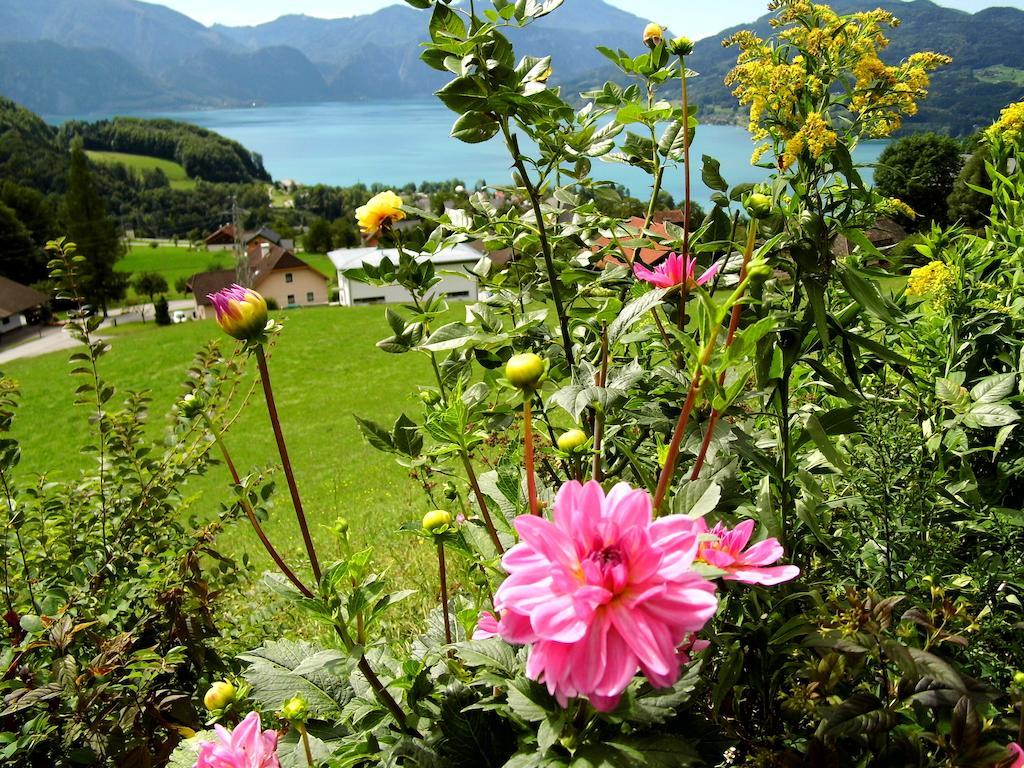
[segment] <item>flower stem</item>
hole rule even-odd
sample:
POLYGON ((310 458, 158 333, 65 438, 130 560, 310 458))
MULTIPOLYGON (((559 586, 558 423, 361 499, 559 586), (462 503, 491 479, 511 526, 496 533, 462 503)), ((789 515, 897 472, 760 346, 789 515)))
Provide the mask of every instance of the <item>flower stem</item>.
MULTIPOLYGON (((653 503, 656 514, 660 510, 677 465, 682 441, 692 411, 703 384, 702 372, 709 363, 714 352, 722 326, 721 322, 714 322, 712 326, 710 336, 703 349, 697 366, 693 374, 689 390, 674 431, 664 466, 660 475, 653 503)), ((729 306, 734 306, 741 301, 749 282, 749 275, 737 286, 729 301, 729 306)))
POLYGON ((536 219, 541 249, 560 327, 566 360, 570 369, 574 368, 574 358, 568 320, 561 298, 559 278, 555 271, 552 251, 543 217, 540 194, 533 184, 528 174, 519 146, 517 137, 509 128, 507 118, 500 123, 505 140, 530 201, 536 219))
MULTIPOLYGON (((267 552, 280 570, 305 597, 313 597, 313 594, 288 566, 271 542, 262 528, 247 498, 243 494, 240 498, 241 505, 249 521, 267 552)), ((240 478, 222 436, 207 412, 203 411, 201 415, 220 450, 231 475, 233 481, 236 486, 241 486, 240 478)))
MULTIPOLYGON (((689 480, 693 481, 698 478, 706 457, 714 431, 721 416, 720 412, 716 408, 712 413, 707 424, 703 441, 696 461, 689 480)), ((746 278, 748 265, 753 253, 756 237, 756 220, 752 219, 748 231, 748 236, 739 278, 742 283, 746 278)), ((725 343, 726 350, 731 346, 740 322, 742 311, 742 304, 737 304, 732 307, 730 323, 725 343)), ((723 385, 727 374, 724 370, 719 377, 719 386, 723 385)))
POLYGON ((532 515, 540 515, 537 497, 534 455, 534 446, 532 416, 532 406, 533 392, 528 392, 524 397, 523 411, 524 453, 524 458, 528 497, 529 510, 532 515))
POLYGON ((307 763, 310 768, 315 768, 315 766, 307 731, 304 724, 300 723, 296 726, 300 734, 304 748, 307 763))
POLYGON ((271 383, 269 371, 263 346, 257 345, 255 351, 271 424, 273 429, 283 469, 288 485, 292 501, 315 581, 319 583, 321 576, 321 571, 296 483, 280 422, 271 383))
POLYGON ((681 92, 684 129, 684 182, 685 186, 683 236, 683 256, 689 256, 690 219, 691 209, 691 173, 688 86, 687 69, 684 56, 680 56, 681 76, 681 92))
POLYGON ((496 549, 499 555, 505 554, 502 546, 488 508, 486 500, 482 492, 470 459, 466 452, 462 452, 461 457, 466 470, 468 479, 479 507, 489 534, 496 549))
POLYGON ((446 570, 444 547, 443 541, 439 539, 437 545, 440 587, 440 598, 442 607, 446 644, 451 645, 452 639, 448 601, 448 596, 446 570))
MULTIPOLYGON (((594 481, 601 482, 602 478, 602 446, 605 424, 605 414, 602 407, 595 408, 594 429, 593 462, 592 474, 594 481)), ((597 375, 596 386, 603 389, 607 384, 607 378, 609 359, 609 344, 607 327, 605 324, 602 328, 601 343, 601 366, 597 375)))
MULTIPOLYGON (((386 688, 370 664, 364 653, 360 653, 357 662, 357 666, 361 673, 367 681, 379 702, 387 709, 403 732, 415 734, 417 733, 414 729, 410 729, 405 713, 398 703, 386 688)), ((343 622, 335 623, 335 630, 347 650, 352 651, 356 647, 344 626, 343 622)))

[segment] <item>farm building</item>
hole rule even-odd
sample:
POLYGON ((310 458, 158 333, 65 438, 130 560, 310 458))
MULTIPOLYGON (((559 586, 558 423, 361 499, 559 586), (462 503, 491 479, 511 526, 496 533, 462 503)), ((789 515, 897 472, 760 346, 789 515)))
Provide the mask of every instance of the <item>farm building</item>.
MULTIPOLYGON (((403 303, 411 300, 409 293, 399 286, 373 286, 353 280, 346 273, 361 268, 364 263, 379 266, 386 257, 397 264, 400 257, 396 249, 365 247, 337 250, 328 254, 338 273, 339 303, 343 306, 383 303, 403 303)), ((434 295, 443 294, 451 299, 463 301, 477 301, 479 292, 477 278, 469 271, 481 260, 481 252, 469 245, 461 244, 420 258, 432 260, 442 281, 431 290, 434 295)))
MULTIPOLYGON (((292 251, 264 242, 249 248, 249 269, 251 277, 251 287, 282 309, 306 306, 326 305, 329 301, 329 279, 298 257, 292 251)), ((212 303, 207 296, 237 282, 236 270, 221 270, 194 275, 187 285, 195 297, 197 316, 201 318, 208 317, 212 303)))
POLYGON ((46 295, 30 287, 4 277, 0 276, 0 334, 6 333, 29 324, 34 321, 41 307, 47 303, 49 299, 46 295))

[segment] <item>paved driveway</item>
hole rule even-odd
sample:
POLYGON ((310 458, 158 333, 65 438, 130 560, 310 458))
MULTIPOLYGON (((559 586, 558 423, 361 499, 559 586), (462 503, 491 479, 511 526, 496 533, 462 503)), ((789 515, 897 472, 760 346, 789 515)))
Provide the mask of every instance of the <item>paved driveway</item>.
MULTIPOLYGON (((37 326, 12 332, 12 337, 5 338, 0 345, 0 366, 16 359, 29 358, 74 347, 78 343, 67 334, 61 326, 37 326)), ((111 310, 110 315, 99 328, 114 327, 128 323, 140 323, 142 319, 138 306, 111 310)), ((195 306, 191 300, 176 300, 169 302, 169 310, 173 312, 179 310, 190 310, 195 306)), ((144 309, 146 322, 152 322, 154 315, 153 304, 145 304, 144 309)))

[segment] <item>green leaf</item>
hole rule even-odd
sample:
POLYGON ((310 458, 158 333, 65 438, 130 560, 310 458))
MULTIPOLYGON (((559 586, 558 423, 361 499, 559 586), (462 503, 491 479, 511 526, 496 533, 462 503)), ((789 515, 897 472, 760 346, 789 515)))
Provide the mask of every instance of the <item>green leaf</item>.
POLYGON ((728 184, 722 177, 720 171, 721 165, 719 161, 707 155, 703 155, 702 180, 707 187, 713 190, 724 192, 728 191, 728 184))
POLYGON ((516 715, 529 722, 539 722, 545 720, 549 713, 559 710, 557 704, 544 687, 533 681, 520 676, 511 682, 507 695, 509 706, 516 715))
POLYGON ((1019 420, 1019 415, 1011 406, 1001 403, 979 403, 970 408, 965 418, 965 422, 969 426, 976 426, 985 428, 992 427, 1004 427, 1019 420))
POLYGON ((851 737, 866 734, 878 733, 889 730, 897 724, 899 719, 896 714, 885 709, 883 703, 873 694, 866 692, 856 692, 848 699, 834 709, 819 730, 822 735, 833 738, 851 737))
POLYGON ((863 278, 848 264, 839 270, 840 279, 850 296, 869 312, 890 325, 895 325, 897 321, 893 311, 903 316, 901 312, 885 300, 880 291, 877 283, 863 278))
POLYGON ((970 392, 972 398, 979 403, 994 403, 1011 395, 1014 389, 1017 378, 1016 372, 990 375, 972 388, 970 392))
POLYGON ((273 641, 238 657, 249 664, 243 675, 253 685, 253 696, 264 708, 278 710, 291 698, 299 694, 305 699, 311 713, 320 718, 327 719, 340 717, 343 708, 354 695, 348 680, 352 663, 350 659, 337 651, 322 649, 303 641, 273 641))
POLYGON ((815 414, 811 413, 806 419, 805 428, 815 444, 828 461, 838 470, 845 471, 848 467, 847 462, 835 446, 818 420, 815 414))
POLYGON ((608 338, 610 344, 614 344, 625 332, 639 321, 650 311, 661 304, 667 289, 657 289, 648 292, 626 304, 612 323, 608 326, 608 338))
POLYGON ((464 75, 454 79, 443 88, 435 94, 449 109, 460 114, 473 111, 485 111, 489 93, 479 76, 471 75, 464 75))
POLYGON ((499 123, 487 114, 479 112, 467 112, 457 119, 451 131, 451 136, 463 142, 471 144, 481 143, 487 141, 497 134, 500 128, 499 123))

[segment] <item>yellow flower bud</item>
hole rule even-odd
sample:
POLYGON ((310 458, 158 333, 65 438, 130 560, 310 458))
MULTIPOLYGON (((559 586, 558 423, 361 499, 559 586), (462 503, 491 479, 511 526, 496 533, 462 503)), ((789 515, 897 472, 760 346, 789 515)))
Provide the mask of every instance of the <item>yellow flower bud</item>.
POLYGON ((652 49, 662 44, 664 32, 663 27, 651 21, 645 28, 643 34, 643 44, 652 49))
POLYGON ((545 372, 545 364, 543 359, 534 353, 523 353, 512 356, 506 364, 505 373, 506 379, 516 387, 520 389, 535 389, 539 383, 545 372))
POLYGON ((561 450, 567 452, 571 452, 581 447, 586 443, 588 438, 582 430, 578 429, 572 429, 559 436, 557 440, 557 447, 561 450))
POLYGON ((238 340, 254 342, 259 340, 266 330, 268 318, 268 309, 266 301, 260 294, 250 289, 235 284, 208 296, 215 309, 217 322, 224 331, 238 340))
POLYGON ((448 511, 438 509, 427 513, 422 520, 422 526, 428 533, 433 534, 439 533, 451 525, 452 521, 452 516, 448 511))
POLYGON ((357 208, 356 213, 357 220, 361 231, 367 234, 372 234, 383 228, 389 227, 394 223, 407 217, 402 208, 403 201, 401 197, 389 190, 376 195, 368 201, 366 205, 357 208))
POLYGON ((224 681, 218 681, 213 683, 205 695, 203 701, 207 710, 212 711, 223 709, 233 702, 236 694, 236 689, 230 682, 224 681))

